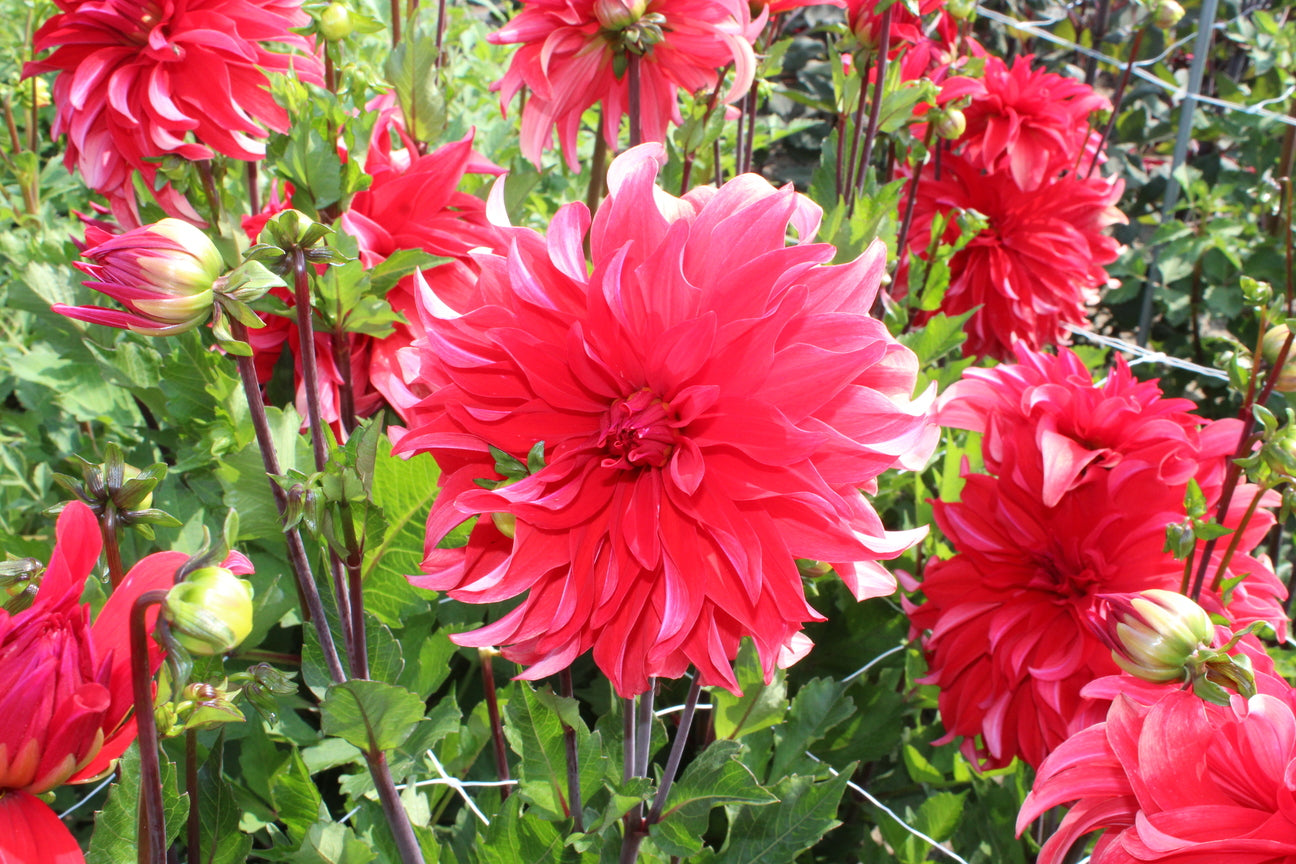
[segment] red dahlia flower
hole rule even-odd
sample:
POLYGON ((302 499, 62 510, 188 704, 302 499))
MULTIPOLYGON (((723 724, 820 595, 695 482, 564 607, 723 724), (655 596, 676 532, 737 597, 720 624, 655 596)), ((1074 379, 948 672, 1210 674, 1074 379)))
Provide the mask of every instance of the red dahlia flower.
POLYGON ((1098 136, 1091 130, 1090 117, 1097 111, 1111 110, 1111 103, 1087 84, 1040 69, 1032 69, 1033 55, 1016 58, 1010 68, 999 58, 987 54, 982 78, 954 77, 942 88, 941 102, 970 97, 971 101, 963 110, 968 123, 965 133, 953 144, 953 149, 972 163, 988 171, 1008 172, 1021 189, 1031 191, 1067 172, 1074 172, 1083 152, 1087 168, 1098 136))
MULTIPOLYGON (((1018 756, 1034 766, 1071 734, 1101 718, 1107 702, 1081 693, 1092 680, 1119 672, 1109 650, 1090 626, 1100 616, 1100 595, 1135 592, 1151 588, 1179 591, 1185 565, 1164 551, 1166 525, 1185 519, 1183 500, 1189 478, 1198 480, 1212 509, 1217 503, 1226 461, 1236 445, 1237 420, 1204 422, 1185 411, 1187 400, 1161 400, 1154 383, 1138 383, 1120 363, 1101 387, 1093 384, 1073 354, 1055 358, 1020 350, 1023 364, 978 371, 973 380, 958 385, 942 408, 941 421, 985 432, 986 467, 1001 476, 968 475, 958 502, 936 502, 935 517, 957 554, 927 566, 921 586, 926 601, 910 611, 913 629, 931 631, 923 641, 948 738, 964 737, 964 751, 986 767, 1002 767, 1018 756)), ((1248 574, 1226 604, 1218 591, 1202 594, 1201 605, 1242 625, 1264 619, 1285 637, 1284 588, 1263 556, 1235 556, 1226 574, 1248 574)), ((1273 517, 1263 507, 1245 529, 1238 548, 1249 550, 1261 543, 1273 517)), ((1224 524, 1237 526, 1245 505, 1231 507, 1224 524)), ((1235 496, 1249 502, 1255 488, 1235 496)), ((1224 554, 1215 552, 1212 574, 1224 554)))
POLYGON ((56 548, 32 606, 14 615, 0 610, 0 860, 17 864, 83 862, 78 844, 50 808, 35 796, 64 783, 84 782, 104 773, 135 738, 128 640, 128 616, 135 599, 144 591, 169 587, 176 570, 187 560, 183 554, 165 551, 145 558, 128 573, 91 625, 89 607, 79 602, 85 582, 99 556, 101 541, 98 523, 88 507, 72 501, 58 519, 56 548))
POLYGON ((592 271, 581 248, 590 217, 582 204, 566 205, 554 217, 547 239, 527 229, 511 228, 508 255, 480 255, 479 304, 463 313, 429 308, 422 365, 433 391, 419 408, 428 419, 398 441, 401 453, 431 451, 442 466, 442 489, 429 517, 424 575, 410 581, 469 602, 490 603, 526 595, 511 613, 479 630, 454 637, 461 645, 498 645, 533 678, 555 673, 588 649, 621 696, 645 692, 653 676, 678 677, 693 663, 703 684, 737 688, 731 664, 743 636, 754 638, 767 673, 805 648, 802 623, 820 618, 806 603, 795 558, 831 561, 858 599, 891 593, 895 581, 876 559, 895 557, 924 532, 887 532, 863 494, 888 467, 921 467, 934 442, 925 399, 911 401, 917 359, 868 314, 884 269, 884 248, 876 243, 856 262, 832 267, 833 247, 808 242, 820 219, 820 209, 789 187, 778 190, 752 174, 675 199, 653 184, 664 155, 661 145, 642 145, 617 158, 609 173, 610 198, 600 207, 591 232, 592 271), (546 465, 512 482, 497 471, 493 447, 521 461, 542 441, 546 465), (480 515, 465 549, 436 548, 451 528, 480 515), (789 225, 803 242, 785 247, 789 225))
POLYGON ((756 61, 751 44, 764 22, 752 25, 747 0, 525 0, 523 11, 488 39, 495 44, 521 44, 502 80, 497 83, 504 109, 524 86, 530 90, 523 112, 520 142, 523 155, 538 166, 542 152, 551 147, 555 128, 569 168, 579 171, 576 140, 584 110, 602 102, 604 136, 609 146, 616 148, 621 119, 629 108, 629 77, 625 69, 628 34, 639 33, 646 44, 640 48, 640 117, 644 141, 664 141, 668 122, 681 122, 676 91, 694 92, 716 87, 720 68, 732 63, 735 71, 724 101, 733 101, 746 93, 753 79, 756 61))
POLYGON ((1170 688, 1152 705, 1118 695, 1103 722, 1083 730, 1060 746, 1043 765, 1018 817, 1018 831, 1054 805, 1076 802, 1040 853, 1039 864, 1061 864, 1071 846, 1084 834, 1105 828, 1092 853, 1091 864, 1207 864, 1290 864, 1296 860, 1296 796, 1291 779, 1296 773, 1296 697, 1288 684, 1275 676, 1256 676, 1261 693, 1247 700, 1235 695, 1230 706, 1209 705, 1190 692, 1170 688))
POLYGON ((189 160, 211 159, 214 151, 239 160, 263 159, 266 128, 283 131, 289 126, 286 112, 271 98, 267 73, 291 72, 305 81, 321 83, 321 69, 308 40, 289 31, 309 22, 299 0, 56 0, 61 11, 41 27, 35 37, 34 51, 54 50, 46 58, 27 64, 24 75, 58 71, 52 94, 58 111, 52 133, 68 135, 67 166, 78 168, 89 187, 108 196, 118 220, 129 228, 140 224, 132 173, 137 171, 163 207, 173 215, 200 221, 185 199, 168 184, 157 187, 157 158, 173 154, 189 160), (304 50, 307 55, 291 55, 267 50, 266 42, 304 50))
MULTIPOLYGON (((1124 189, 1121 181, 1095 177, 1084 181, 1065 177, 1026 192, 1003 169, 984 174, 975 163, 959 157, 943 158, 938 175, 933 164, 923 170, 916 195, 912 228, 908 242, 910 254, 924 257, 930 245, 934 217, 973 209, 987 218, 989 224, 950 260, 951 277, 939 311, 953 316, 980 307, 967 323, 966 353, 1003 359, 1010 355, 1011 346, 1020 340, 1033 349, 1066 340, 1065 325, 1084 323, 1086 303, 1096 299, 1096 289, 1109 281, 1103 266, 1116 259, 1120 245, 1102 231, 1127 219, 1114 205, 1124 189)), ((948 244, 957 240, 959 229, 952 218, 943 238, 948 244)), ((920 325, 934 313, 925 313, 915 320, 920 325)))

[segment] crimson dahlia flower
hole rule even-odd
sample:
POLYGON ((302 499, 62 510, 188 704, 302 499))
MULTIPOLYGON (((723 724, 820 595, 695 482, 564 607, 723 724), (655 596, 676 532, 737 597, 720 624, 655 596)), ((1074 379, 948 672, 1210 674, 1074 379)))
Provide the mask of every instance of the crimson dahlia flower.
POLYGON ((91 624, 89 607, 79 601, 86 580, 99 557, 101 542, 98 522, 86 505, 72 501, 58 518, 56 547, 32 607, 14 615, 0 610, 0 860, 17 864, 69 864, 84 861, 77 842, 38 795, 63 784, 88 781, 104 773, 135 738, 128 640, 128 615, 135 600, 144 591, 168 587, 187 556, 169 551, 148 556, 133 567, 91 624))
MULTIPOLYGON (((964 737, 963 751, 986 767, 1002 767, 1018 757, 1035 766, 1072 733, 1102 718, 1108 702, 1081 693, 1088 683, 1120 670, 1091 624, 1101 616, 1101 595, 1139 592, 1151 588, 1179 591, 1185 565, 1164 551, 1166 525, 1185 520, 1184 497, 1189 479, 1197 479, 1212 509, 1217 503, 1227 460, 1237 443, 1237 420, 1206 422, 1187 412, 1188 400, 1162 399, 1154 382, 1139 383, 1120 362, 1104 384, 1095 386, 1074 354, 1052 357, 1019 348, 1020 365, 978 371, 943 399, 941 422, 985 432, 984 453, 989 474, 966 475, 959 502, 935 502, 935 519, 957 553, 927 566, 921 586, 926 602, 910 610, 913 629, 931 631, 923 640, 948 739, 964 737)), ((1247 574, 1226 603, 1219 592, 1206 591, 1200 601, 1208 611, 1227 615, 1237 626, 1264 619, 1285 637, 1284 589, 1264 555, 1233 557, 1226 576, 1247 574)), ((1274 518, 1263 506, 1245 528, 1238 549, 1251 550, 1261 543, 1274 518)), ((1238 503, 1224 518, 1225 525, 1237 526, 1246 504, 1238 503)), ((1256 490, 1249 486, 1234 497, 1248 503, 1256 490)), ((1212 574, 1224 554, 1216 550, 1212 574)))
POLYGON ((34 51, 53 53, 24 67, 24 75, 57 72, 52 95, 58 111, 52 133, 68 135, 67 167, 79 169, 87 185, 108 197, 118 221, 130 228, 140 223, 132 173, 136 172, 170 214, 200 221, 186 200, 168 184, 157 186, 157 158, 173 154, 188 160, 210 159, 216 153, 243 160, 263 159, 266 129, 287 130, 288 116, 270 95, 267 73, 293 72, 300 79, 320 84, 321 67, 308 40, 289 31, 310 21, 299 0, 56 0, 60 11, 36 32, 34 51), (308 53, 295 55, 268 50, 272 42, 308 53))
MULTIPOLYGON (((1103 232, 1107 227, 1127 221, 1115 206, 1124 187, 1121 181, 1094 177, 1084 181, 1065 177, 1031 190, 1022 190, 1006 170, 997 169, 985 174, 974 161, 952 156, 942 160, 939 172, 929 164, 920 177, 908 243, 910 254, 924 257, 931 244, 934 217, 973 209, 987 218, 989 224, 950 260, 950 283, 939 310, 951 316, 978 309, 967 323, 965 353, 1002 359, 1010 355, 1013 344, 1021 340, 1034 349, 1066 340, 1066 325, 1084 323, 1086 303, 1096 300, 1098 288, 1109 281, 1104 265, 1116 259, 1120 244, 1103 232)), ((958 238, 959 228, 952 218, 943 238, 949 244, 958 238)), ((923 313, 915 318, 919 326, 934 313, 923 313)))
POLYGON ((1296 860, 1296 800, 1291 779, 1296 772, 1296 694, 1277 675, 1256 675, 1261 693, 1247 700, 1235 695, 1230 706, 1207 704, 1190 692, 1170 688, 1153 704, 1118 696, 1103 722, 1077 733, 1046 759, 1018 817, 1018 831, 1054 805, 1076 802, 1040 853, 1039 864, 1061 864, 1070 848, 1084 834, 1105 828, 1094 849, 1091 864, 1206 864, 1288 864, 1296 860))
POLYGON ((542 152, 551 147, 555 128, 568 166, 578 172, 577 139, 583 111, 601 102, 604 134, 609 147, 616 148, 621 119, 630 107, 626 41, 636 32, 642 38, 634 53, 641 52, 640 116, 644 141, 664 141, 668 122, 680 123, 677 90, 690 93, 718 86, 719 69, 733 63, 734 73, 724 101, 733 101, 745 94, 754 77, 755 59, 751 43, 765 22, 752 22, 746 0, 525 0, 523 11, 488 39, 494 44, 521 44, 502 80, 497 83, 504 109, 524 87, 530 90, 523 111, 520 142, 523 155, 538 166, 542 152))
POLYGON ((1111 103, 1087 84, 1033 66, 1033 54, 1016 58, 1010 68, 998 57, 986 55, 983 76, 953 78, 942 88, 941 103, 965 97, 972 101, 963 109, 968 128, 951 147, 966 159, 989 171, 1007 171, 1022 190, 1033 190, 1067 172, 1074 172, 1083 153, 1085 169, 1093 157, 1097 136, 1089 121, 1094 112, 1111 110, 1111 103))
POLYGON ((862 493, 890 466, 921 467, 934 443, 927 398, 912 401, 917 359, 869 315, 883 273, 885 252, 877 243, 855 262, 831 267, 833 247, 809 242, 822 213, 789 186, 779 191, 754 174, 675 198, 654 185, 664 148, 650 143, 619 156, 609 172, 610 194, 591 226, 592 271, 581 248, 590 220, 583 204, 568 204, 554 217, 547 238, 523 228, 510 228, 508 255, 480 255, 479 304, 459 315, 425 294, 423 369, 433 392, 419 408, 428 419, 399 438, 398 452, 433 452, 442 468, 442 489, 429 517, 424 573, 411 582, 475 604, 523 598, 513 611, 482 629, 454 637, 461 645, 497 645, 533 679, 562 670, 587 649, 623 697, 646 691, 653 676, 676 677, 695 664, 704 684, 738 688, 731 664, 743 636, 754 638, 767 674, 807 649, 802 623, 821 618, 806 603, 795 558, 830 561, 858 599, 889 594, 895 581, 878 562, 907 549, 924 531, 888 532, 862 493), (522 462, 543 441, 545 465, 513 482, 497 471, 495 448, 522 462), (465 549, 436 548, 451 528, 479 515, 465 549), (802 243, 784 245, 790 225, 802 243))

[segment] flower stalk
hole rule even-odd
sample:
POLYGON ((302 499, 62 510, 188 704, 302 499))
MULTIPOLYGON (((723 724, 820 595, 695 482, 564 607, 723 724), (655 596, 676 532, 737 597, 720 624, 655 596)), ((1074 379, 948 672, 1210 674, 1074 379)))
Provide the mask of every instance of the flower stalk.
POLYGON ((166 830, 159 756, 159 743, 156 723, 154 719, 152 678, 148 654, 149 631, 145 620, 149 607, 166 601, 167 592, 159 589, 144 592, 136 600, 131 609, 129 625, 133 698, 140 756, 140 793, 138 844, 138 864, 163 864, 166 860, 166 830))
MULTIPOLYGON (((493 659, 497 652, 488 648, 481 648, 479 652, 483 685, 491 731, 493 748, 497 771, 497 776, 500 781, 507 781, 511 779, 507 758, 507 753, 493 670, 493 659)), ((501 799, 506 800, 510 793, 510 787, 505 785, 500 787, 501 799)))

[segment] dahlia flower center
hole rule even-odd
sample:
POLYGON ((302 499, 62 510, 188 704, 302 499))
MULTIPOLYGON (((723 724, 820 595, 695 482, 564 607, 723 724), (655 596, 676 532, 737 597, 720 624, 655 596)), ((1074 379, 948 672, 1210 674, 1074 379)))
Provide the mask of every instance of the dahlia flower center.
POLYGON ((666 464, 674 448, 678 435, 676 430, 677 422, 668 404, 646 389, 637 392, 613 405, 605 419, 598 443, 607 454, 602 461, 603 466, 626 468, 645 466, 661 467, 666 464))

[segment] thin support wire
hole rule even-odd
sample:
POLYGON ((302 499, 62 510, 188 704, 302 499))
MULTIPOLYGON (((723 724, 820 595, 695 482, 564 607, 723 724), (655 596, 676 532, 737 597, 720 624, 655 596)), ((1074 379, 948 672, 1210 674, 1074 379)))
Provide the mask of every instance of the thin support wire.
MULTIPOLYGON (((488 827, 491 822, 477 806, 466 790, 469 786, 483 788, 516 786, 519 781, 514 779, 497 781, 465 781, 448 774, 433 752, 429 749, 426 753, 440 777, 405 784, 397 785, 396 789, 402 791, 408 788, 421 788, 434 785, 448 785, 461 796, 469 808, 488 827)), ((344 815, 339 824, 346 824, 361 808, 357 806, 344 815)))
MULTIPOLYGON (((968 864, 970 863, 953 851, 943 846, 939 842, 907 823, 898 815, 865 789, 852 781, 848 780, 847 786, 888 815, 905 830, 912 835, 925 842, 959 864, 968 864)), ((824 765, 834 777, 840 776, 840 772, 808 751, 804 754, 816 762, 824 765)))
POLYGON ((1129 363, 1130 367, 1144 363, 1156 363, 1188 371, 1203 377, 1227 381, 1229 376, 1222 370, 1203 366, 1131 343, 1117 338, 1106 336, 1089 331, 1074 325, 1065 325, 1068 332, 1087 340, 1122 352, 1134 356, 1129 363))
POLYGON ((97 785, 84 796, 80 800, 58 815, 59 819, 64 819, 76 811, 116 779, 116 773, 114 772, 97 785))
POLYGON ((856 678, 862 675, 875 665, 884 659, 905 649, 909 643, 903 641, 902 643, 884 652, 871 660, 859 669, 842 679, 842 684, 847 684, 856 678))

